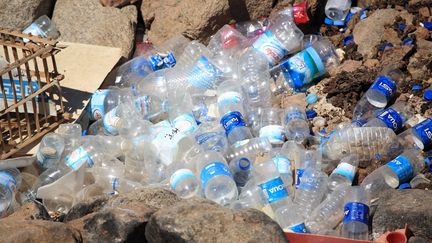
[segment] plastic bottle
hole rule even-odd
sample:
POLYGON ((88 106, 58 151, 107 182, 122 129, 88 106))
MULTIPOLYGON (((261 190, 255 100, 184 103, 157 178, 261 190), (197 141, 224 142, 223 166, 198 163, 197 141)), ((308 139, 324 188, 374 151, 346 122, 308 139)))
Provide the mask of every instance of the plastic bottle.
POLYGON ((297 151, 299 151, 300 155, 299 154, 299 158, 296 162, 296 188, 298 188, 301 182, 301 178, 303 175, 305 170, 309 168, 314 168, 312 169, 319 168, 319 166, 321 161, 320 154, 315 150, 301 150, 301 148, 295 148, 297 149, 292 152, 297 151))
POLYGON ((170 180, 170 186, 171 188, 176 194, 177 195, 182 198, 189 198, 195 196, 199 194, 200 187, 198 179, 196 177, 193 172, 189 169, 184 168, 176 171, 171 175, 170 180))
POLYGON ((350 10, 351 6, 351 0, 328 0, 325 7, 325 13, 327 17, 333 20, 336 20, 343 21, 347 15, 350 10))
POLYGON ((332 193, 327 196, 327 198, 316 207, 309 216, 305 223, 308 230, 312 233, 317 234, 325 232, 331 230, 337 226, 344 216, 344 207, 345 199, 347 194, 351 188, 351 186, 345 185, 339 185, 332 193))
POLYGON ((226 156, 227 160, 231 160, 237 157, 244 157, 249 155, 254 156, 255 156, 260 153, 265 153, 271 151, 272 147, 272 146, 268 138, 251 138, 253 139, 244 140, 240 143, 235 146, 231 146, 231 150, 229 152, 226 156))
POLYGON ((218 103, 219 113, 223 114, 220 120, 220 124, 224 127, 228 140, 230 144, 234 144, 241 141, 249 139, 253 137, 250 130, 246 125, 243 114, 244 114, 243 105, 243 97, 239 87, 234 81, 227 81, 218 86, 218 103))
POLYGON ((201 154, 197 159, 197 172, 199 173, 201 182, 205 197, 210 200, 214 201, 219 204, 223 205, 227 205, 236 200, 238 195, 237 187, 233 179, 228 166, 225 160, 222 155, 216 152, 210 151, 201 154))
POLYGON ((291 160, 289 159, 281 153, 279 149, 274 149, 271 151, 271 155, 272 159, 276 166, 281 178, 287 187, 287 189, 289 193, 293 192, 292 189, 293 181, 293 177, 291 160))
POLYGON ((306 217, 311 213, 313 209, 319 205, 323 199, 324 196, 327 192, 328 179, 328 175, 319 170, 314 168, 307 168, 303 173, 300 179, 300 183, 295 193, 294 201, 299 207, 303 216, 306 217))
POLYGON ((308 233, 304 221, 305 223, 305 218, 297 207, 297 205, 291 202, 289 202, 286 206, 286 207, 280 209, 275 213, 277 216, 277 221, 282 227, 282 225, 286 226, 286 227, 282 229, 286 232, 303 233, 308 233))
MULTIPOLYGON (((23 33, 41 37, 44 38, 48 38, 57 39, 60 35, 53 22, 45 15, 44 15, 42 16, 41 16, 37 19, 29 26, 23 30, 23 33)), ((24 39, 25 42, 29 41, 27 40, 29 39, 24 39)))
POLYGON ((206 151, 211 150, 225 154, 228 150, 228 142, 226 137, 225 132, 218 122, 210 122, 206 123, 201 123, 198 128, 197 132, 195 134, 195 141, 206 151))
POLYGON ((372 199, 376 199, 383 190, 388 189, 394 189, 398 187, 402 183, 408 182, 416 175, 425 167, 425 160, 420 151, 415 149, 406 150, 406 151, 391 161, 375 170, 370 174, 362 181, 361 186, 365 188, 371 195, 372 199))
POLYGON ((273 18, 278 15, 284 15, 289 18, 290 18, 290 22, 291 21, 298 25, 299 24, 304 24, 310 21, 309 20, 309 19, 307 11, 307 1, 306 1, 296 4, 291 7, 287 7, 279 11, 270 17, 273 18))
POLYGON ((113 87, 114 88, 97 90, 92 96, 90 100, 89 109, 89 116, 91 120, 99 120, 103 118, 106 114, 114 108, 120 103, 125 101, 131 99, 132 95, 131 90, 127 88, 125 89, 121 89, 113 87))
POLYGON ((56 165, 61 159, 61 157, 65 148, 65 143, 63 137, 55 133, 49 133, 43 137, 39 145, 39 148, 36 155, 37 161, 42 168, 47 168, 56 165))
POLYGON ((276 146, 282 146, 285 141, 285 130, 282 124, 282 110, 277 108, 264 108, 260 116, 260 121, 258 127, 258 131, 259 137, 267 137, 272 144, 276 146))
POLYGON ((302 40, 304 35, 302 32, 291 20, 292 17, 288 15, 277 15, 275 19, 270 20, 272 24, 269 27, 253 44, 252 46, 267 58, 269 65, 272 66, 276 65, 285 55, 295 52, 302 48, 302 40))
POLYGON ((234 159, 230 161, 229 166, 235 182, 238 187, 244 187, 249 179, 251 174, 253 161, 251 161, 249 157, 240 157, 234 159))
POLYGON ((432 145, 432 118, 428 118, 411 128, 398 135, 397 137, 401 146, 400 151, 406 148, 418 148, 422 150, 426 150, 428 148, 432 145))
POLYGON ((65 149, 66 153, 73 149, 80 144, 82 133, 82 129, 81 125, 77 124, 73 124, 72 123, 68 124, 63 124, 59 125, 57 132, 60 135, 64 138, 65 149))
POLYGON ((182 95, 178 95, 171 100, 172 104, 169 110, 169 115, 173 125, 173 127, 179 129, 179 131, 187 135, 188 135, 194 132, 199 128, 194 117, 192 113, 192 102, 190 97, 187 93, 182 95))
POLYGON ((211 38, 207 47, 214 55, 221 55, 236 56, 243 50, 244 46, 247 42, 246 37, 236 30, 228 25, 225 25, 215 33, 211 38))
POLYGON ((396 132, 397 132, 403 127, 407 120, 411 118, 414 114, 412 107, 405 102, 398 102, 386 109, 385 109, 379 113, 376 117, 368 121, 363 127, 387 127, 391 129, 396 132))
POLYGON ((284 113, 284 123, 286 134, 288 140, 293 140, 299 143, 303 142, 310 134, 310 130, 309 126, 304 109, 300 107, 295 105, 290 105, 292 106, 287 107, 284 113))
POLYGON ((403 74, 400 70, 388 68, 383 70, 382 74, 377 77, 374 82, 366 92, 361 98, 355 106, 353 116, 353 120, 365 120, 370 118, 374 116, 374 112, 387 106, 389 102, 394 96, 396 93, 398 84, 404 79, 403 74))
POLYGON ((13 206, 15 194, 20 186, 21 182, 21 178, 19 169, 14 168, 12 169, 11 169, 0 171, 0 218, 5 217, 9 212, 10 214, 11 207, 13 206))
POLYGON ((344 217, 342 231, 342 236, 348 238, 359 240, 368 240, 369 224, 369 205, 370 201, 366 191, 362 187, 358 186, 353 186, 349 191, 346 196, 344 208, 344 217))
POLYGON ((352 185, 353 180, 359 163, 357 155, 348 155, 341 160, 337 167, 337 168, 334 169, 329 178, 329 189, 333 191, 334 189, 343 184, 350 185, 352 185))

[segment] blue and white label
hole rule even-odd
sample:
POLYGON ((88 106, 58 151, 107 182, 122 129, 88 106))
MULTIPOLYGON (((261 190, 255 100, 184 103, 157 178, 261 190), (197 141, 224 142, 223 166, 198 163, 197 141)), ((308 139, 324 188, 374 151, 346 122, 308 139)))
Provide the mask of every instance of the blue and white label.
POLYGON ((399 181, 399 184, 403 183, 408 182, 412 179, 414 175, 414 171, 412 166, 409 160, 405 157, 401 155, 400 155, 393 160, 387 163, 385 166, 389 167, 398 177, 399 181))
POLYGON ((205 132, 207 133, 203 133, 196 136, 195 137, 196 142, 200 145, 204 144, 211 139, 216 137, 217 136, 224 135, 223 133, 211 132, 205 132))
MULTIPOLYGON (((29 82, 26 80, 22 80, 22 87, 20 81, 15 79, 13 81, 13 86, 10 80, 11 79, 4 79, 2 80, 6 99, 14 99, 14 94, 13 87, 14 85, 15 86, 15 90, 16 98, 18 101, 24 98, 22 94, 21 88, 23 89, 25 98, 27 96, 28 96, 32 93, 31 89, 32 88, 33 89, 33 93, 39 90, 39 86, 37 82, 36 81, 32 81, 31 83, 31 87, 30 86, 29 82)), ((0 98, 4 98, 3 93, 4 92, 0 92, 0 98)), ((36 98, 37 99, 39 98, 39 94, 36 98)))
POLYGON ((288 197, 288 192, 286 189, 285 185, 280 177, 278 177, 259 185, 260 188, 263 192, 267 199, 269 203, 272 203, 285 198, 288 197))
POLYGON ((283 144, 285 140, 285 134, 283 126, 277 125, 267 125, 269 126, 262 127, 259 131, 259 137, 264 138, 268 138, 271 144, 283 144))
POLYGON ((384 122, 388 128, 392 129, 394 131, 398 131, 403 125, 403 120, 399 113, 395 110, 391 108, 389 108, 385 110, 378 116, 376 118, 384 122))
POLYGON ((76 149, 70 154, 65 158, 67 166, 76 171, 77 170, 85 163, 87 163, 88 167, 92 167, 94 164, 94 162, 89 155, 84 149, 83 147, 80 147, 76 149))
POLYGON ((220 108, 229 106, 239 104, 241 103, 243 99, 241 94, 238 92, 233 91, 229 91, 224 93, 219 96, 218 97, 217 101, 218 105, 220 108))
POLYGON ((195 180, 196 178, 192 171, 188 169, 179 169, 181 170, 177 170, 170 178, 170 185, 173 191, 174 190, 175 190, 178 184, 179 183, 187 179, 190 179, 195 180))
POLYGON ((287 50, 279 40, 268 30, 266 30, 253 44, 252 46, 266 57, 270 65, 273 66, 279 62, 285 55, 287 55, 289 50, 287 50))
POLYGON ((114 136, 118 134, 118 129, 117 129, 119 124, 120 118, 121 117, 117 116, 117 108, 118 107, 114 108, 105 115, 102 120, 103 122, 104 130, 109 134, 114 136))
POLYGON ((308 232, 304 223, 302 223, 288 227, 288 229, 287 230, 292 232, 299 233, 308 233, 308 232))
POLYGON ((432 145, 432 119, 428 119, 418 124, 413 128, 418 137, 421 141, 423 145, 423 149, 431 145, 432 145))
POLYGON ((158 70, 175 66, 176 62, 176 60, 172 52, 167 53, 169 54, 160 53, 156 53, 156 54, 149 57, 149 59, 150 65, 153 71, 157 71, 158 70))
POLYGON ((111 91, 107 90, 96 90, 94 94, 92 96, 90 102, 89 110, 90 112, 90 118, 93 120, 99 120, 103 118, 104 114, 104 102, 106 97, 109 93, 111 91))
POLYGON ((175 118, 172 122, 174 127, 178 129, 182 132, 186 134, 190 134, 197 130, 198 128, 198 126, 194 117, 192 114, 184 114, 175 118))
POLYGON ((375 90, 380 92, 386 96, 387 101, 388 103, 396 92, 397 89, 396 84, 392 79, 386 76, 378 76, 370 88, 370 89, 375 90))
POLYGON ((304 114, 300 111, 296 109, 291 111, 290 111, 286 113, 285 118, 285 123, 287 123, 292 120, 296 119, 300 119, 305 120, 305 118, 304 114))
POLYGON ((300 184, 301 180, 300 180, 303 175, 304 171, 304 169, 296 169, 296 188, 297 190, 300 184))
POLYGON ((233 129, 234 129, 238 127, 244 127, 247 125, 246 124, 243 117, 241 113, 237 111, 233 111, 226 114, 221 118, 220 123, 223 127, 225 130, 227 136, 233 129))
POLYGON ((316 78, 325 74, 326 72, 325 67, 320 57, 313 47, 310 47, 298 53, 281 64, 281 69, 288 84, 295 89, 299 89, 306 85, 310 83, 316 78))
POLYGON ((332 173, 333 174, 338 174, 343 176, 347 178, 352 182, 354 178, 356 171, 356 167, 348 163, 342 162, 337 167, 332 173))
POLYGON ((220 162, 211 162, 206 165, 202 170, 200 174, 200 179, 204 188, 205 188, 208 181, 216 176, 220 175, 225 176, 232 177, 229 169, 224 163, 220 162))
POLYGON ((11 191, 9 192, 14 192, 17 188, 17 183, 16 178, 19 174, 20 173, 18 169, 14 168, 10 169, 9 169, 2 171, 0 171, 0 185, 2 185, 9 189, 11 191))
POLYGON ((287 158, 283 156, 279 155, 278 155, 274 157, 273 156, 272 160, 275 164, 279 173, 282 174, 292 173, 291 172, 291 161, 287 158))
POLYGON ((198 61, 197 62, 192 69, 192 74, 188 75, 188 79, 191 85, 196 88, 201 89, 208 89, 212 88, 217 77, 218 76, 220 75, 221 71, 216 67, 210 63, 206 57, 202 56, 198 59, 198 61))
POLYGON ((369 221, 369 207, 366 205, 362 203, 354 202, 350 202, 344 205, 344 218, 343 223, 345 224, 349 222, 354 221, 360 222, 365 224, 368 225, 369 221))

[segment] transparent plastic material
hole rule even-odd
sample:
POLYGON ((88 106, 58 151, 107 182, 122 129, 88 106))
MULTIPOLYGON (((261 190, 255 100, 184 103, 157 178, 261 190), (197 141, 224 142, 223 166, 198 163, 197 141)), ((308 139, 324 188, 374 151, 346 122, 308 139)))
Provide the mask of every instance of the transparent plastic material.
POLYGON ((390 107, 382 111, 374 118, 370 120, 363 126, 366 127, 386 127, 391 129, 397 132, 402 129, 402 128, 409 119, 414 116, 414 110, 407 102, 399 101, 390 107))
POLYGON ((328 0, 325 7, 325 13, 327 17, 333 20, 337 20, 341 21, 344 20, 350 10, 351 6, 351 0, 328 0))
POLYGON ((324 196, 327 192, 328 176, 323 172, 319 170, 311 168, 307 168, 303 173, 302 177, 300 179, 300 183, 295 193, 294 203, 298 205, 301 212, 304 217, 307 217, 321 202, 324 196))
POLYGON ((293 140, 301 144, 306 138, 310 136, 310 131, 309 124, 307 121, 305 110, 298 106, 293 105, 286 108, 284 112, 284 116, 283 120, 286 132, 287 140, 293 140))
POLYGON ((348 238, 359 240, 368 240, 368 236, 369 228, 368 226, 369 222, 369 206, 370 200, 368 196, 366 191, 362 187, 358 186, 353 186, 348 192, 345 199, 345 217, 342 229, 342 236, 348 238))
POLYGON ((41 141, 37 153, 36 157, 39 164, 42 168, 46 168, 54 166, 60 161, 65 147, 65 142, 63 137, 55 133, 50 133, 46 135, 45 135, 41 141))
POLYGON ((329 177, 329 185, 328 185, 330 190, 334 190, 336 188, 341 185, 352 185, 353 180, 355 176, 358 164, 359 163, 357 155, 349 155, 346 157, 342 158, 340 162, 337 167, 333 171, 329 177))
POLYGON ((45 15, 43 15, 37 19, 29 26, 23 30, 23 33, 27 34, 31 34, 37 36, 45 38, 48 38, 57 39, 60 35, 59 31, 56 28, 53 22, 45 15))

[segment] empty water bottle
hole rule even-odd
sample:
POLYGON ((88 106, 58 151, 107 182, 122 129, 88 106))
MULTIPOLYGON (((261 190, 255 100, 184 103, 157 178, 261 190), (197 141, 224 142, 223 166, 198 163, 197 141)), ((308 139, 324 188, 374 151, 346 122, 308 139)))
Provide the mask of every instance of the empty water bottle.
POLYGON ((322 202, 324 195, 327 193, 328 175, 318 169, 314 168, 307 168, 303 173, 300 179, 300 183, 295 193, 294 203, 298 205, 301 212, 304 217, 306 217, 322 202))
POLYGON ((284 113, 284 123, 286 134, 288 140, 293 140, 300 143, 304 141, 308 137, 310 136, 310 130, 305 111, 301 107, 294 105, 287 107, 284 113))
POLYGON ((259 137, 267 137, 272 144, 276 146, 281 146, 285 141, 285 130, 282 124, 282 110, 277 108, 264 108, 260 115, 260 119, 257 130, 258 130, 259 137))
POLYGON ((293 183, 293 179, 292 168, 291 160, 289 159, 280 152, 280 149, 273 149, 271 152, 272 159, 276 166, 281 178, 287 187, 287 189, 289 193, 293 192, 292 187, 293 183))
POLYGON ((428 149, 432 144, 432 119, 428 118, 411 128, 398 135, 398 139, 401 146, 400 151, 406 148, 418 148, 422 150, 428 149))
POLYGON ((172 104, 176 104, 170 107, 169 111, 170 118, 172 122, 174 128, 177 128, 178 130, 186 135, 188 135, 194 132, 199 128, 194 117, 192 113, 192 108, 193 110, 191 98, 187 93, 182 95, 179 94, 171 100, 172 104))
MULTIPOLYGON (((34 21, 31 25, 24 29, 23 33, 41 37, 44 38, 50 38, 57 39, 60 35, 53 22, 45 15, 43 15, 34 21)), ((24 39, 24 41, 28 41, 28 39, 24 39)))
POLYGON ((351 7, 351 0, 328 0, 325 7, 325 13, 327 17, 333 20, 336 20, 343 21, 347 15, 351 7))
POLYGON ((253 139, 244 140, 240 143, 234 146, 231 146, 231 151, 230 149, 229 153, 225 156, 230 160, 237 157, 254 156, 258 155, 260 153, 264 153, 269 152, 272 148, 272 146, 268 138, 251 138, 253 139))
POLYGON ((61 160, 61 157, 65 148, 65 142, 63 137, 55 133, 49 133, 43 137, 39 145, 39 148, 36 155, 37 160, 39 164, 42 168, 46 168, 54 166, 61 160))
POLYGON ((184 198, 189 198, 198 195, 199 193, 200 188, 199 181, 191 170, 184 168, 176 171, 171 175, 170 180, 170 184, 171 188, 179 197, 184 198))
POLYGON ((308 232, 305 225, 305 218, 302 213, 298 210, 297 205, 289 201, 286 207, 280 209, 275 213, 277 216, 277 221, 281 227, 285 227, 282 229, 285 231, 299 233, 306 233, 308 232))
POLYGON ((15 194, 20 186, 21 182, 21 178, 19 169, 14 168, 13 169, 3 170, 5 171, 0 171, 0 218, 5 217, 10 211, 13 205, 14 201, 15 194))
POLYGON ((230 161, 229 166, 235 182, 238 187, 244 187, 249 179, 251 174, 253 161, 251 161, 251 158, 245 157, 240 157, 234 159, 230 161))
POLYGON ((390 107, 382 111, 374 118, 368 121, 363 127, 387 127, 391 129, 396 132, 397 132, 403 127, 407 120, 411 118, 414 114, 413 110, 411 106, 405 102, 400 101, 396 103, 390 107))
POLYGON ((348 185, 352 185, 353 180, 356 173, 357 167, 359 162, 358 160, 358 156, 356 155, 347 155, 349 156, 343 158, 335 169, 331 174, 329 178, 329 188, 330 190, 334 190, 336 188, 340 185, 344 184, 348 185))
POLYGON ((296 147, 292 148, 296 150, 293 151, 299 151, 300 154, 298 159, 296 162, 296 182, 295 184, 297 189, 299 186, 301 181, 301 177, 303 176, 305 170, 309 168, 315 169, 320 167, 321 159, 319 152, 315 150, 302 150, 298 147, 296 147))
POLYGON ((366 191, 362 187, 358 186, 353 186, 348 192, 345 199, 344 212, 344 217, 342 231, 342 236, 353 239, 360 240, 368 240, 369 224, 369 205, 370 201, 366 191))

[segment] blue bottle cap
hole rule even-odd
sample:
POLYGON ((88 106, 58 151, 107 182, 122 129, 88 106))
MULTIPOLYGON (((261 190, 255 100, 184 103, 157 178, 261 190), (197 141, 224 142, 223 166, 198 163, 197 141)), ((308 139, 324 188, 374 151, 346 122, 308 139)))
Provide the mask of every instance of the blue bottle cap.
POLYGON ((424 93, 424 99, 427 101, 432 101, 432 90, 428 89, 430 90, 426 90, 424 93))
POLYGON ((316 110, 315 112, 313 109, 310 109, 306 111, 306 115, 308 119, 312 119, 317 116, 316 110))
POLYGON ((386 49, 385 48, 389 47, 393 47, 393 44, 388 42, 385 42, 387 43, 383 43, 381 46, 380 44, 379 51, 382 52, 386 49))
POLYGON ((367 8, 363 8, 360 12, 360 20, 362 20, 368 17, 367 14, 367 8))
POLYGON ((353 36, 351 35, 347 36, 343 39, 343 44, 345 45, 352 44, 354 43, 353 38, 353 36))
POLYGON ((432 172, 431 164, 432 160, 432 157, 426 157, 425 160, 425 162, 427 170, 429 173, 432 172))
POLYGON ((315 94, 311 93, 312 94, 308 94, 306 98, 306 102, 309 104, 313 104, 317 102, 318 98, 319 97, 315 94))
POLYGON ((398 27, 400 31, 404 31, 406 27, 406 24, 402 23, 399 23, 398 27))
POLYGON ((326 17, 324 21, 325 24, 329 25, 333 25, 333 20, 330 19, 326 17))
POLYGON ((413 45, 414 44, 414 40, 411 38, 407 38, 403 40, 402 44, 405 45, 413 45))
POLYGON ((429 30, 430 31, 432 31, 432 22, 423 22, 423 27, 429 30))
POLYGON ((423 88, 422 85, 414 85, 412 88, 413 91, 417 91, 422 89, 423 88))
POLYGON ((410 189, 411 187, 410 183, 404 183, 400 185, 399 188, 400 189, 410 189))
POLYGON ((82 132, 82 136, 87 136, 87 130, 83 130, 82 132))

